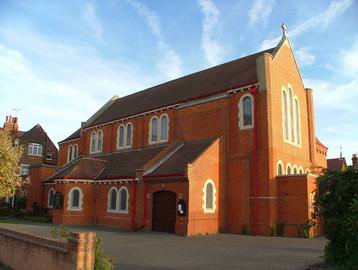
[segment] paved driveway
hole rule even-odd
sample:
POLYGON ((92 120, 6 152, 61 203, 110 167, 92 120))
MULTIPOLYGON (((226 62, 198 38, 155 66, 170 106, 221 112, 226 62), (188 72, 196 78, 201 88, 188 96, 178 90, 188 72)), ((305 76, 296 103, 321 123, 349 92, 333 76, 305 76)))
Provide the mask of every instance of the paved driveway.
MULTIPOLYGON (((326 242, 324 238, 305 239, 274 237, 257 237, 228 234, 222 234, 194 237, 181 237, 165 233, 149 232, 140 232, 134 233, 118 230, 84 226, 78 227, 70 227, 75 231, 96 231, 99 236, 103 238, 103 244, 106 251, 117 260, 116 269, 131 270, 144 269, 148 270, 181 269, 228 269, 243 270, 248 269, 253 270, 257 269, 290 270, 302 270, 309 264, 319 262, 326 242)), ((1 226, 48 237, 53 226, 35 223, 16 223, 12 224, 0 224, 1 226)))

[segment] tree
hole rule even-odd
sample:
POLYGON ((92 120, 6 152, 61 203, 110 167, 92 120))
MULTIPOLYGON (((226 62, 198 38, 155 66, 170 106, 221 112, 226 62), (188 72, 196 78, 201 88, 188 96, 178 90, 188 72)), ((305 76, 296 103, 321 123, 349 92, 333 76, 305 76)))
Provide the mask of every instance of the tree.
POLYGON ((12 140, 10 136, 7 132, 0 131, 0 198, 10 196, 14 194, 17 189, 23 185, 26 181, 21 177, 19 173, 20 171, 20 167, 19 162, 23 151, 21 146, 13 146, 12 140))
POLYGON ((327 262, 334 264, 343 269, 358 269, 358 181, 358 169, 348 168, 348 170, 343 172, 327 172, 322 176, 317 179, 318 192, 316 194, 316 203, 318 207, 319 213, 324 219, 324 231, 326 236, 329 241, 325 249, 325 258, 327 262))

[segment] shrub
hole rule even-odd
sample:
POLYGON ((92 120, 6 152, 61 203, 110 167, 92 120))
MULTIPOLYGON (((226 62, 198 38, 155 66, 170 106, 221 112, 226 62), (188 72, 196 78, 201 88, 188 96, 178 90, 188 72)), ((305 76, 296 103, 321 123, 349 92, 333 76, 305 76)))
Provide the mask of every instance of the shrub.
POLYGON ((324 229, 326 237, 329 241, 325 248, 325 258, 327 262, 334 264, 345 269, 357 269, 358 263, 358 169, 349 168, 346 172, 327 172, 322 176, 317 179, 317 183, 318 191, 316 197, 316 202, 320 214, 324 220, 324 229))
POLYGON ((16 199, 15 202, 15 208, 16 210, 25 209, 26 207, 26 198, 22 197, 20 197, 16 199))

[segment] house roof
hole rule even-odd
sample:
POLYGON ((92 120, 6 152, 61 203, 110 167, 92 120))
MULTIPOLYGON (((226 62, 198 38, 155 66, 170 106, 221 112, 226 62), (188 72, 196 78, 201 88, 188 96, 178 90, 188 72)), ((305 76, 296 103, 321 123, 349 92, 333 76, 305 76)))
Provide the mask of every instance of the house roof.
POLYGON ((63 140, 58 143, 60 143, 71 140, 75 139, 80 138, 81 128, 78 129, 69 136, 67 137, 63 140))
POLYGON ((327 145, 326 147, 316 136, 315 140, 316 144, 321 147, 325 149, 325 150, 329 150, 328 149, 327 145))
POLYGON ((44 183, 52 182, 57 179, 86 179, 97 180, 120 179, 136 178, 136 171, 143 168, 150 161, 154 160, 156 162, 148 169, 155 168, 147 175, 151 177, 160 175, 179 174, 184 174, 186 171, 186 166, 193 161, 212 143, 214 139, 207 139, 205 140, 187 142, 183 143, 180 147, 171 152, 165 157, 157 160, 157 157, 173 145, 160 145, 152 146, 140 149, 132 149, 115 153, 93 157, 80 157, 60 169, 48 178, 44 183))
POLYGON ((186 171, 187 165, 191 163, 210 146, 214 139, 207 139, 205 140, 186 142, 174 153, 167 158, 163 163, 150 173, 146 176, 154 176, 176 174, 184 174, 186 171))
POLYGON ((335 158, 331 159, 327 159, 327 169, 330 171, 340 171, 344 170, 347 166, 345 158, 335 158))

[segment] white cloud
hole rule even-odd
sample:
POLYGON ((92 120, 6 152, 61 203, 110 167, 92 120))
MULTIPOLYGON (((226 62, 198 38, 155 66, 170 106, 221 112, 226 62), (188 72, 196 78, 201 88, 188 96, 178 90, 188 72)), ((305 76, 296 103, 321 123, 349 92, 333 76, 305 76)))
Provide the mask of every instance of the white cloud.
MULTIPOLYGON (((327 9, 323 12, 300 24, 288 32, 288 37, 292 38, 301 34, 307 31, 317 27, 320 29, 324 29, 329 23, 337 17, 341 15, 353 4, 354 0, 332 0, 329 5, 327 9)), ((267 49, 276 46, 279 41, 280 41, 281 37, 279 37, 264 40, 261 45, 261 49, 267 49)))
POLYGON ((135 9, 137 13, 143 17, 152 33, 156 36, 157 40, 157 45, 159 49, 163 52, 163 57, 157 64, 157 68, 169 78, 172 79, 178 77, 182 74, 182 63, 181 59, 175 50, 171 48, 171 47, 167 42, 162 32, 162 29, 159 17, 145 5, 135 0, 127 0, 128 3, 135 9))
POLYGON ((253 25, 257 23, 259 24, 266 25, 268 17, 272 13, 273 3, 274 5, 274 0, 255 0, 254 3, 249 11, 248 15, 249 17, 249 22, 252 26, 253 25))
POLYGON ((295 50, 295 55, 299 66, 301 66, 301 67, 314 64, 316 59, 315 55, 312 53, 310 48, 308 47, 302 47, 297 50, 295 50))
POLYGON ((97 13, 96 9, 95 2, 91 0, 89 0, 85 3, 84 18, 85 20, 89 26, 95 34, 96 38, 99 39, 101 38, 103 33, 103 29, 101 24, 97 17, 97 13))
POLYGON ((341 51, 339 59, 341 59, 341 63, 340 68, 339 70, 347 76, 355 77, 358 78, 358 36, 357 36, 354 41, 352 45, 349 49, 341 51), (343 65, 343 69, 341 68, 343 65))
POLYGON ((201 44, 206 58, 210 65, 214 65, 220 62, 222 56, 223 50, 219 42, 215 38, 214 30, 216 25, 219 21, 220 16, 220 12, 214 3, 210 0, 199 0, 199 4, 201 8, 201 12, 203 13, 204 17, 202 24, 203 31, 201 44))

